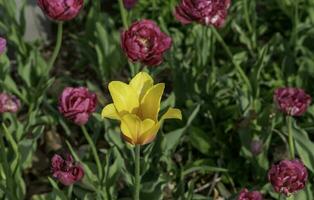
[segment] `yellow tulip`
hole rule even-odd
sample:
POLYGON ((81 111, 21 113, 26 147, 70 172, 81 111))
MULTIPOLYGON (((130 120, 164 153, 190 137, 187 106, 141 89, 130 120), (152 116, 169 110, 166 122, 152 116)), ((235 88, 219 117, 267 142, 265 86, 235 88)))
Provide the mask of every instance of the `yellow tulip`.
POLYGON ((102 117, 118 120, 121 122, 120 126, 123 137, 129 143, 136 145, 143 145, 153 141, 161 125, 165 119, 182 119, 181 111, 179 109, 171 108, 158 120, 158 114, 160 110, 160 103, 164 91, 165 85, 164 83, 159 83, 154 85, 154 81, 150 75, 144 72, 139 72, 128 84, 118 81, 113 81, 109 83, 109 89, 113 102, 105 107, 102 111, 102 117))

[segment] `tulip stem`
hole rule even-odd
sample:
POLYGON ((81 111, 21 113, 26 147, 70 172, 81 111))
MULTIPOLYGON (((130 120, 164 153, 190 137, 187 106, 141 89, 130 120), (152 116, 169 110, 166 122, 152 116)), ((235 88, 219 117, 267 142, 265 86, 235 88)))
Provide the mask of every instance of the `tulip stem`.
POLYGON ((135 176, 134 193, 134 200, 139 200, 140 188, 140 178, 141 180, 140 173, 140 145, 136 145, 135 150, 135 176))
POLYGON ((293 160, 295 157, 294 140, 293 138, 292 127, 292 118, 291 116, 287 116, 286 118, 287 122, 288 132, 289 148, 290 152, 290 158, 293 160))
POLYGON ((252 91, 252 87, 250 81, 243 70, 239 64, 234 61, 232 53, 221 36, 213 26, 211 29, 216 38, 220 43, 224 49, 231 60, 233 65, 234 65, 238 73, 243 80, 247 86, 250 93, 252 91))
POLYGON ((101 181, 103 177, 102 169, 101 164, 99 157, 97 153, 96 147, 92 139, 88 133, 85 127, 86 126, 81 126, 82 131, 89 145, 92 150, 93 155, 97 166, 98 174, 99 181, 101 182, 101 181))
POLYGON ((123 4, 123 0, 119 0, 119 7, 122 20, 123 25, 126 30, 128 27, 127 13, 126 9, 125 9, 123 4))
POLYGON ((48 71, 50 71, 50 70, 53 66, 60 51, 62 42, 63 28, 63 24, 62 22, 58 22, 58 26, 57 37, 56 44, 52 55, 49 62, 48 67, 48 71))

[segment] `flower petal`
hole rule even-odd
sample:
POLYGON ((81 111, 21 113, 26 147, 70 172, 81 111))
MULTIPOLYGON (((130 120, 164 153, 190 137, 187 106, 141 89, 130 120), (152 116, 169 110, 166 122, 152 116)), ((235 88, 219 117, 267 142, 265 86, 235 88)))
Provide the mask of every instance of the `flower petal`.
POLYGON ((175 108, 169 108, 166 113, 162 116, 161 121, 165 120, 166 119, 178 119, 182 120, 182 114, 180 110, 175 108))
POLYGON ((109 90, 112 97, 115 108, 116 108, 120 115, 122 114, 122 115, 126 113, 133 113, 137 112, 139 105, 138 97, 134 89, 130 86, 129 85, 119 81, 112 81, 109 85, 109 90))
POLYGON ((103 118, 107 118, 119 120, 120 118, 118 113, 113 103, 111 104, 110 104, 104 107, 102 111, 101 115, 103 118))
POLYGON ((155 121, 158 121, 158 113, 160 109, 160 103, 161 99, 165 86, 165 84, 164 83, 160 83, 153 86, 153 87, 149 89, 143 98, 141 103, 140 105, 140 109, 139 114, 142 118, 143 119, 147 119, 147 118, 151 119, 155 121))
POLYGON ((147 144, 153 141, 155 138, 157 134, 160 127, 160 123, 157 123, 147 131, 141 135, 139 139, 139 143, 143 144, 141 145, 147 144))
POLYGON ((151 76, 145 72, 140 72, 131 80, 129 85, 135 89, 139 97, 139 101, 141 101, 141 100, 146 93, 153 85, 153 80, 151 76))

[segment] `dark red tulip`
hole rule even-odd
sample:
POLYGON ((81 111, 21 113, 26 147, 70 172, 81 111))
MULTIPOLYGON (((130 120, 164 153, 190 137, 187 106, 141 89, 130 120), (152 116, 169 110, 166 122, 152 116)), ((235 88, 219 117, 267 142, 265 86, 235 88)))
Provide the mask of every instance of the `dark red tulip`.
POLYGON ((255 156, 259 155, 262 151, 263 149, 263 142, 261 140, 255 139, 251 141, 250 147, 251 153, 255 156))
POLYGON ((196 22, 205 25, 212 25, 219 28, 223 26, 227 16, 228 10, 230 6, 231 2, 231 0, 181 0, 181 3, 177 6, 176 6, 174 14, 177 20, 183 24, 189 24, 193 22, 196 22))
POLYGON ((130 10, 137 4, 138 0, 123 0, 124 6, 127 10, 130 10))
POLYGON ((250 192, 245 188, 240 191, 242 192, 240 192, 238 197, 237 200, 263 200, 262 194, 258 191, 254 191, 250 192))
POLYGON ((172 41, 170 37, 163 33, 154 21, 145 19, 133 23, 128 30, 122 32, 121 37, 121 45, 124 52, 132 62, 140 62, 146 65, 151 66, 155 66, 161 64, 163 61, 163 53, 171 47, 172 41))
POLYGON ((288 196, 298 191, 303 189, 305 187, 308 177, 308 173, 306 168, 302 162, 298 160, 284 160, 280 162, 279 163, 272 166, 268 173, 268 179, 273 186, 275 191, 279 193, 282 193, 288 196))
POLYGON ((50 18, 57 21, 67 21, 72 19, 76 17, 83 6, 84 2, 83 0, 37 0, 37 3, 44 13, 46 15, 50 18))
POLYGON ((90 115, 95 111, 97 104, 97 97, 95 93, 91 93, 87 88, 83 87, 74 88, 70 87, 66 87, 63 91, 59 98, 59 106, 58 106, 60 113, 61 113, 67 118, 75 123, 79 125, 83 125, 87 123, 88 120, 90 115))
POLYGON ((311 102, 311 96, 305 93, 306 92, 302 89, 296 88, 279 88, 275 90, 274 95, 274 100, 279 110, 288 115, 293 116, 300 116, 306 112, 311 102))
POLYGON ((6 49, 6 45, 7 45, 6 39, 5 39, 1 37, 0 38, 0 55, 4 53, 6 49))
POLYGON ((20 109, 21 105, 21 104, 19 100, 16 96, 5 93, 0 93, 0 113, 10 112, 11 113, 15 113, 20 109))
POLYGON ((81 165, 75 163, 71 155, 67 155, 66 159, 64 159, 59 155, 56 154, 52 157, 51 162, 51 168, 53 175, 54 179, 55 178, 63 184, 67 186, 71 185, 79 181, 83 178, 84 174, 84 171, 81 165))

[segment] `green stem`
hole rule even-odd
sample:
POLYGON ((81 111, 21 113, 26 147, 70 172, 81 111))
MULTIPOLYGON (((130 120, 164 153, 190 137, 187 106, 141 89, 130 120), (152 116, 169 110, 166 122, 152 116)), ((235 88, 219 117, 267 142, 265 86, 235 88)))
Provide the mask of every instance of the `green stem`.
POLYGON ((134 194, 134 200, 139 200, 140 188, 140 178, 141 180, 140 173, 140 145, 136 145, 135 150, 135 183, 134 187, 135 185, 134 194))
POLYGON ((243 70, 240 65, 235 62, 234 61, 232 53, 229 48, 226 44, 223 39, 220 35, 215 28, 212 28, 212 31, 216 38, 221 44, 229 57, 230 58, 238 73, 243 80, 245 84, 246 84, 249 89, 249 93, 250 92, 252 91, 252 87, 250 82, 248 78, 243 70))
POLYGON ((93 155, 97 166, 98 172, 99 178, 98 176, 100 183, 103 177, 103 173, 100 160, 98 155, 97 152, 96 147, 93 141, 92 140, 92 139, 88 133, 85 127, 86 126, 81 126, 81 128, 86 139, 88 143, 92 150, 93 155))
POLYGON ((123 25, 126 30, 128 27, 127 13, 126 9, 125 9, 123 4, 123 0, 119 0, 119 7, 122 20, 123 25))
POLYGON ((52 55, 48 65, 48 70, 50 70, 53 66, 60 51, 62 42, 63 27, 63 23, 62 22, 58 22, 58 26, 57 37, 56 44, 52 55))
POLYGON ((289 147, 290 154, 290 158, 293 159, 295 158, 294 140, 293 138, 292 127, 292 118, 291 116, 287 116, 286 120, 287 120, 288 133, 289 147))

